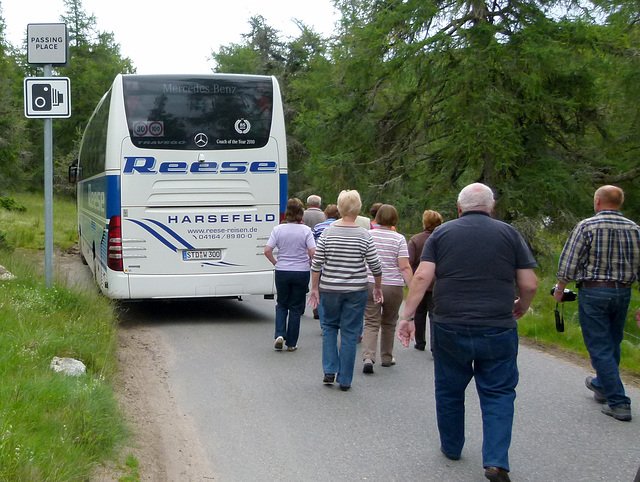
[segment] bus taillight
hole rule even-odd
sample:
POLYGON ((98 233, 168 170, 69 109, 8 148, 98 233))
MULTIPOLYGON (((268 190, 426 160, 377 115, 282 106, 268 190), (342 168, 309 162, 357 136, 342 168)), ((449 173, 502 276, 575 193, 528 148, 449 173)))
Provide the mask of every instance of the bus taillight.
POLYGON ((111 270, 118 271, 123 271, 122 250, 121 216, 112 216, 109 221, 108 236, 108 248, 107 265, 111 270))

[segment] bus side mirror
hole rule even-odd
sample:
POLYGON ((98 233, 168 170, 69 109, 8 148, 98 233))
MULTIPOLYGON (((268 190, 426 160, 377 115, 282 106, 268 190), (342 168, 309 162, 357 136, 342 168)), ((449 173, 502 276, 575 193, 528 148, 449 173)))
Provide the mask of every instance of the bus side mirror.
POLYGON ((69 182, 71 183, 75 183, 81 180, 82 178, 82 167, 77 166, 77 161, 73 164, 69 166, 68 174, 69 182))

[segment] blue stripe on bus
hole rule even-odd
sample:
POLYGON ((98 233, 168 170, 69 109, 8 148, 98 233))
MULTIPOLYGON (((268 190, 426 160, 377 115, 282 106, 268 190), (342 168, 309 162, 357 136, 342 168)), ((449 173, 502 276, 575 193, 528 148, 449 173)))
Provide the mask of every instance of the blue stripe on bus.
POLYGON ((182 243, 187 249, 196 249, 195 247, 191 245, 185 240, 172 230, 165 225, 155 220, 146 218, 145 221, 148 221, 155 224, 163 229, 172 236, 178 241, 182 243))
POLYGON ((236 266, 242 266, 244 265, 240 265, 226 262, 210 263, 212 262, 202 262, 203 265, 208 265, 216 267, 236 266))
POLYGON ((280 214, 284 214, 285 212, 288 200, 288 174, 280 174, 280 214))
POLYGON ((106 213, 107 225, 109 220, 113 216, 121 216, 121 180, 120 175, 106 175, 106 196, 107 200, 106 213))
POLYGON ((131 219, 126 220, 129 221, 140 226, 151 234, 173 251, 176 252, 179 250, 166 239, 152 228, 140 221, 131 219))

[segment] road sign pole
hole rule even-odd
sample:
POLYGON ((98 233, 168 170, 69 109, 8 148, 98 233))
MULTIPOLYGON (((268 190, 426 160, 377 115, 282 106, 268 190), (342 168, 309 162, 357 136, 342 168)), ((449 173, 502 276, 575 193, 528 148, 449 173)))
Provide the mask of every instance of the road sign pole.
MULTIPOLYGON (((44 173, 45 215, 45 282, 47 287, 52 287, 53 279, 53 170, 52 125, 52 118, 44 118, 44 173)), ((52 65, 47 63, 44 67, 44 77, 51 77, 52 73, 52 65)))
POLYGON ((45 282, 47 287, 52 287, 53 281, 53 144, 52 121, 53 117, 69 118, 71 114, 70 93, 69 79, 60 77, 52 78, 53 65, 68 65, 69 54, 68 31, 65 23, 56 24, 27 24, 27 60, 29 64, 40 65, 44 66, 44 77, 40 82, 35 78, 24 78, 24 98, 25 114, 27 118, 40 117, 44 118, 44 162, 45 260, 45 282))

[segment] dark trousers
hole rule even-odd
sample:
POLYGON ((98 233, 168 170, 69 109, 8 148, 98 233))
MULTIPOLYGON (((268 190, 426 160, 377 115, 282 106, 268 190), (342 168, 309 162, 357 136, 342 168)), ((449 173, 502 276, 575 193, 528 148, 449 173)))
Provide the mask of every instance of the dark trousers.
POLYGON ((424 349, 426 346, 426 325, 427 315, 429 315, 430 347, 433 352, 433 324, 431 321, 431 314, 434 308, 434 304, 432 296, 432 291, 426 291, 420 303, 416 309, 414 316, 415 332, 415 343, 417 348, 424 349))
POLYGON ((285 271, 275 270, 275 281, 277 293, 275 332, 275 338, 282 336, 286 341, 286 345, 290 347, 296 347, 298 341, 300 325, 300 319, 305 309, 306 294, 308 290, 310 276, 310 272, 306 271, 285 271))

